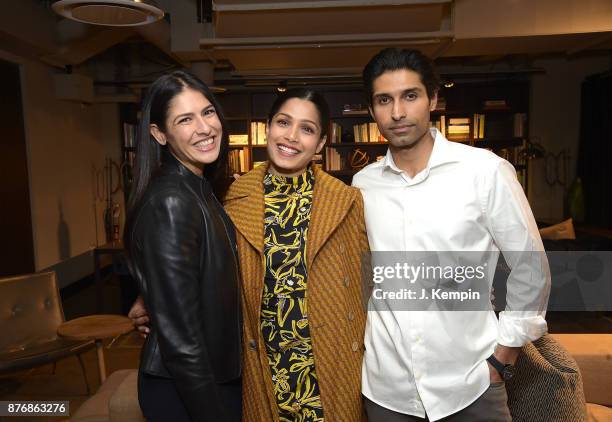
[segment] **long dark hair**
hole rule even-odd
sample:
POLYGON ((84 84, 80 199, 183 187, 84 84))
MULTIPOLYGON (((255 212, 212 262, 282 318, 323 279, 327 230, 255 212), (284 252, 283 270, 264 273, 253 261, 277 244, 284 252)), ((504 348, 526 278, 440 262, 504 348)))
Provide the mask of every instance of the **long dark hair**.
POLYGON ((316 91, 308 88, 293 88, 284 92, 278 96, 272 105, 268 114, 267 123, 269 125, 282 106, 290 99, 297 98, 311 102, 317 110, 320 120, 321 132, 320 139, 327 135, 329 127, 330 117, 329 106, 323 95, 316 91))
POLYGON ((124 232, 124 240, 127 246, 129 229, 133 223, 134 212, 140 203, 149 184, 160 168, 162 151, 169 147, 160 145, 150 134, 150 124, 156 124, 162 132, 166 131, 166 121, 169 107, 173 98, 188 88, 202 93, 214 107, 222 126, 222 135, 219 156, 214 162, 204 166, 203 175, 211 185, 214 193, 220 201, 223 197, 229 185, 228 151, 229 147, 229 137, 226 122, 220 105, 206 84, 190 73, 180 70, 162 76, 155 80, 149 88, 142 102, 140 119, 137 132, 136 151, 134 169, 134 179, 128 203, 126 225, 124 232))

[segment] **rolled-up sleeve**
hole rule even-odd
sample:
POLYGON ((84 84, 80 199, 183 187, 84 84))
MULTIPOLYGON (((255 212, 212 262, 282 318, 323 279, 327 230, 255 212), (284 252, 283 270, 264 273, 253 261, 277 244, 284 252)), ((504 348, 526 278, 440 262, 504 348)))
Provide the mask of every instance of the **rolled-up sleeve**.
POLYGON ((488 229, 511 270, 507 282, 506 309, 499 314, 498 344, 511 347, 519 347, 544 335, 548 331, 545 316, 550 290, 551 277, 548 262, 535 220, 521 185, 518 181, 514 167, 503 159, 491 174, 486 192, 486 213, 488 229))

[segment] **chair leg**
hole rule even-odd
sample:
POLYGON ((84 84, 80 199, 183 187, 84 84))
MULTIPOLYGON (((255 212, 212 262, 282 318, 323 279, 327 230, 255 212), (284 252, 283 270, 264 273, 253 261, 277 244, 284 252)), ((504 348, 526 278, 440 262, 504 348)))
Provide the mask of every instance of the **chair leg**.
POLYGON ((84 362, 83 362, 81 353, 80 353, 76 355, 76 356, 79 362, 82 372, 86 387, 86 391, 88 396, 90 395, 90 387, 88 381, 87 374, 85 368, 84 362))
POLYGON ((57 363, 57 361, 54 361, 53 364, 52 371, 52 375, 55 375, 56 371, 57 363))

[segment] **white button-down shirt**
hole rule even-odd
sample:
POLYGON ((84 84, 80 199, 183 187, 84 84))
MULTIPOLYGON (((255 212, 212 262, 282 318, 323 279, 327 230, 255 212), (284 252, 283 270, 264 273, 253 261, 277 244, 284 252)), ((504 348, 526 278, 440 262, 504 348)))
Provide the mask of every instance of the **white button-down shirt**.
POLYGON ((498 321, 493 311, 369 311, 366 328, 362 383, 362 393, 375 403, 397 412, 437 420, 457 412, 474 402, 489 387, 490 379, 486 358, 492 354, 496 343, 516 347, 538 338, 547 332, 547 325, 544 318, 550 286, 550 273, 535 220, 512 165, 489 151, 449 141, 433 127, 434 146, 427 167, 412 178, 396 166, 389 150, 385 158, 366 167, 354 176, 353 185, 361 189, 364 199, 366 225, 371 251, 490 251, 487 277, 490 288, 500 251, 536 251, 539 258, 534 260, 532 255, 504 254, 511 270, 507 283, 506 310, 500 312, 498 321), (514 307, 516 297, 529 291, 532 301, 530 309, 514 307))

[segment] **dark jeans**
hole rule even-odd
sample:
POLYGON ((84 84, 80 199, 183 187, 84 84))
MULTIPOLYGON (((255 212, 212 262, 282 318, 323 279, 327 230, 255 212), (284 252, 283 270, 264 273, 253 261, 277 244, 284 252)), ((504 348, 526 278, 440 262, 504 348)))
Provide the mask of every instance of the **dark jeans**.
MULTIPOLYGON (((508 399, 505 387, 505 383, 493 383, 478 399, 467 407, 454 414, 439 420, 442 422, 508 422, 512 420, 507 403, 508 399)), ((426 418, 421 418, 392 411, 381 406, 364 397, 364 402, 368 418, 368 422, 417 422, 430 421, 426 418)))
MULTIPOLYGON (((179 394, 173 379, 159 377, 139 372, 138 385, 138 396, 141 409, 147 421, 152 422, 192 422, 185 406, 179 394)), ((241 381, 236 381, 231 383, 219 384, 219 394, 222 401, 230 416, 230 420, 234 421, 241 420, 241 381)))

